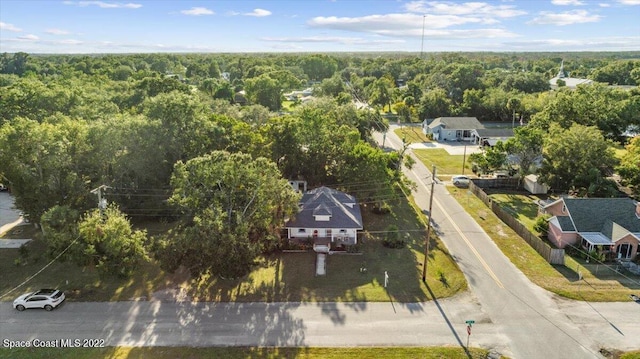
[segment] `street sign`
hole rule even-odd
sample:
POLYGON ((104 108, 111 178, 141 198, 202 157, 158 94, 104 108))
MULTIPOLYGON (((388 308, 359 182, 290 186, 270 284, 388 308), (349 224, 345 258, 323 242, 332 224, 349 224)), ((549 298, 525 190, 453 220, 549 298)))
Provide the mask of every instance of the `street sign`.
POLYGON ((473 320, 467 320, 465 323, 469 325, 471 325, 475 323, 475 321, 473 320))
POLYGON ((469 336, 471 333, 471 325, 468 325, 467 328, 467 332, 469 336))

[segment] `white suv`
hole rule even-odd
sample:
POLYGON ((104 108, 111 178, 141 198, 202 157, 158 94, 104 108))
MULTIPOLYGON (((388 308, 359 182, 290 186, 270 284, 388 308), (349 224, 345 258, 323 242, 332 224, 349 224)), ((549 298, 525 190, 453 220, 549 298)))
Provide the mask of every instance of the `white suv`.
POLYGON ((28 308, 42 308, 48 311, 52 310, 61 304, 65 299, 65 295, 62 291, 54 289, 42 289, 37 291, 24 294, 14 300, 13 307, 19 311, 22 311, 28 308))

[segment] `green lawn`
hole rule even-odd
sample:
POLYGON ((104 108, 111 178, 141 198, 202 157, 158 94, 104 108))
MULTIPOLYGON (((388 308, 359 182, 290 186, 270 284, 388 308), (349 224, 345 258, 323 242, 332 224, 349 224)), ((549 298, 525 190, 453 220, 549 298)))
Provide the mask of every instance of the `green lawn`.
MULTIPOLYGON (((1 299, 11 300, 27 290, 45 287, 57 287, 66 291, 70 300, 95 301, 129 300, 133 298, 150 298, 154 292, 168 288, 182 287, 193 300, 222 301, 385 301, 411 302, 431 300, 427 287, 421 281, 424 235, 423 215, 416 212, 408 199, 403 197, 390 203, 393 212, 385 215, 372 214, 371 205, 363 207, 363 218, 366 230, 361 237, 361 255, 335 254, 327 257, 327 276, 315 276, 315 253, 276 253, 262 258, 251 273, 243 278, 226 280, 218 277, 205 277, 192 279, 185 273, 164 273, 154 261, 146 263, 130 279, 108 278, 99 278, 96 271, 57 261, 39 274, 24 286, 1 299), (391 224, 397 225, 407 237, 408 247, 401 249, 392 249, 382 246, 383 232, 391 224), (383 288, 385 270, 389 276, 388 288, 383 288)), ((13 229, 7 236, 34 237, 26 257, 22 257, 18 249, 0 250, 0 270, 3 274, 3 279, 0 283, 0 295, 5 293, 42 268, 49 260, 46 249, 38 231, 15 234, 13 229)), ((433 240, 427 282, 436 297, 448 297, 466 289, 466 280, 439 240, 433 240)), ((163 230, 154 224, 153 231, 157 233, 163 230)))
MULTIPOLYGON (((565 266, 556 266, 548 263, 527 243, 496 216, 477 197, 468 195, 468 190, 449 186, 449 191, 493 240, 507 257, 533 282, 543 288, 568 298, 590 301, 629 301, 629 294, 636 293, 640 288, 636 278, 636 283, 607 270, 603 266, 587 265, 582 262, 577 262, 569 256, 565 256, 565 266), (582 275, 584 280, 578 281, 578 270, 582 275)), ((513 202, 519 204, 524 208, 527 207, 525 200, 513 202)), ((496 196, 505 199, 509 196, 496 196)), ((528 215, 532 215, 530 209, 528 215)))
POLYGON ((408 144, 414 143, 431 142, 422 131, 422 128, 419 126, 405 126, 407 127, 398 128, 393 131, 401 140, 403 137, 408 144))
MULTIPOLYGON (((462 174, 462 167, 464 156, 462 155, 451 155, 445 150, 441 148, 437 148, 435 149, 414 149, 413 151, 420 161, 422 161, 429 169, 434 163, 436 166, 438 178, 447 179, 453 175, 462 174)), ((467 155, 465 166, 465 174, 473 176, 470 167, 467 155)))
POLYGON ((365 347, 343 348, 320 348, 312 347, 290 348, 224 347, 201 348, 181 347, 109 347, 96 349, 92 348, 65 349, 55 348, 40 348, 0 349, 0 358, 25 359, 46 359, 50 358, 89 359, 99 358, 120 359, 165 359, 186 358, 193 359, 208 358, 243 359, 258 358, 269 359, 273 358, 306 359, 354 359, 367 358, 390 359, 410 359, 414 358, 427 359, 482 359, 489 358, 489 353, 486 349, 470 348, 468 355, 462 347, 365 347))
POLYGON ((536 233, 533 228, 538 214, 538 206, 537 201, 539 201, 540 197, 534 195, 530 195, 519 193, 495 193, 487 192, 492 200, 499 204, 502 208, 508 212, 528 228, 531 232, 536 233))

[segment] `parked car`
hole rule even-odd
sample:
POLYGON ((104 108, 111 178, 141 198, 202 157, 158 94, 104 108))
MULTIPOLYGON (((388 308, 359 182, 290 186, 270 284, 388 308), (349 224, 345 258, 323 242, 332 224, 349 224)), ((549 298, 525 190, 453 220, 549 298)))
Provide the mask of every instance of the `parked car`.
POLYGON ((452 183, 456 186, 468 186, 470 181, 470 178, 466 176, 462 175, 457 175, 452 177, 452 183))
POLYGON ((24 294, 14 300, 13 307, 19 311, 22 311, 29 308, 42 308, 48 311, 50 311, 59 306, 65 299, 65 295, 62 291, 55 289, 42 289, 37 291, 24 294))
POLYGON ((0 192, 7 191, 8 191, 8 187, 1 183, 0 184, 0 192))

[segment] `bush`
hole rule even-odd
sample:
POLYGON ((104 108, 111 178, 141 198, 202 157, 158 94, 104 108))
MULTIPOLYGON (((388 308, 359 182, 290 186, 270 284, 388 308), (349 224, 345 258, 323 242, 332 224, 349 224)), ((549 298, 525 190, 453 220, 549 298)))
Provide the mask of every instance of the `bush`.
POLYGON ((373 213, 382 215, 387 214, 388 214, 391 212, 391 208, 389 204, 385 202, 383 202, 375 205, 372 211, 373 211, 373 213))
POLYGON ((533 227, 533 229, 539 233, 543 236, 546 236, 548 232, 549 226, 548 220, 549 216, 540 216, 536 218, 536 221, 533 227))
POLYGON ((392 224, 387 227, 385 237, 383 241, 383 245, 389 248, 403 248, 406 244, 405 240, 401 237, 397 226, 392 224))

